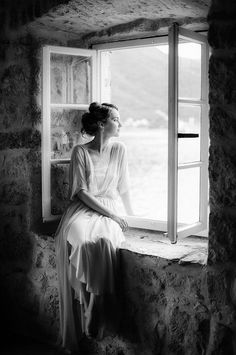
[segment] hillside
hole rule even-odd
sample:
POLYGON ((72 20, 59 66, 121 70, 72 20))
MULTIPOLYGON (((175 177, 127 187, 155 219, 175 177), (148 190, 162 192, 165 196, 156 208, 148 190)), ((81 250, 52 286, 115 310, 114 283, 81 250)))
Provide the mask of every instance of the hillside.
MULTIPOLYGON (((143 119, 147 119, 151 124, 151 126, 159 127, 163 127, 167 125, 168 100, 168 55, 164 53, 155 47, 146 47, 134 49, 113 51, 111 57, 111 71, 112 75, 111 80, 111 102, 117 103, 124 123, 129 118, 133 118, 134 121, 143 119)), ((200 75, 198 66, 199 61, 187 58, 180 58, 180 67, 185 69, 180 72, 180 89, 183 96, 189 96, 194 97, 198 84, 200 75)))

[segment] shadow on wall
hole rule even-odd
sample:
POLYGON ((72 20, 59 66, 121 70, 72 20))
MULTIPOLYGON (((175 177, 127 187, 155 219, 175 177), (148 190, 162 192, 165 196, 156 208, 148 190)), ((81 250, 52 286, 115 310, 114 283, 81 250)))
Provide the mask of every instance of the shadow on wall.
POLYGON ((1 174, 0 203, 1 224, 0 231, 1 236, 0 241, 1 313, 6 333, 7 331, 38 335, 46 333, 55 337, 56 329, 58 329, 58 313, 57 309, 58 303, 53 238, 40 236, 39 230, 41 222, 41 135, 37 128, 41 119, 41 111, 38 105, 38 96, 40 89, 40 75, 41 45, 40 41, 35 41, 30 35, 13 41, 7 40, 1 40, 1 61, 0 94, 1 98, 0 111, 2 118, 0 125, 1 174))

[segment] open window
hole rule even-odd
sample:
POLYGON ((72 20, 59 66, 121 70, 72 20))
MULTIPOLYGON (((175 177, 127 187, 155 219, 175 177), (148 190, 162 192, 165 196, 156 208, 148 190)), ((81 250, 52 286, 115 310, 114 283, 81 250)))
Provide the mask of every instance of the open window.
POLYGON ((168 154, 168 236, 172 243, 176 242, 178 238, 183 238, 190 235, 195 234, 206 229, 208 214, 207 208, 208 204, 208 73, 208 65, 209 51, 206 37, 188 30, 180 28, 176 23, 170 28, 169 35, 169 110, 168 133, 169 137, 168 154), (188 50, 195 57, 194 61, 188 62, 184 61, 181 54, 188 50), (185 85, 186 82, 190 84, 185 85))
POLYGON ((130 227, 157 230, 166 232, 173 243, 177 237, 181 238, 200 231, 206 228, 207 214, 207 160, 208 156, 207 99, 207 67, 208 49, 205 37, 192 32, 183 30, 174 25, 170 30, 169 41, 167 37, 158 37, 149 39, 126 41, 94 46, 92 50, 83 50, 59 47, 44 47, 43 82, 43 214, 44 221, 56 218, 62 211, 54 201, 59 198, 55 192, 56 188, 51 182, 56 167, 63 171, 69 162, 69 158, 72 147, 76 144, 84 142, 73 119, 79 110, 81 116, 91 101, 112 102, 118 105, 123 125, 120 138, 127 146, 128 150, 131 184, 131 195, 136 216, 127 216, 130 227), (182 55, 192 50, 192 57, 182 55))
MULTIPOLYGON (((78 119, 88 108, 90 102, 96 100, 96 51, 81 49, 51 46, 46 46, 43 50, 43 115, 42 138, 42 211, 43 221, 47 221, 58 219, 66 205, 67 201, 66 191, 58 191, 55 176, 56 174, 67 175, 71 152, 74 145, 83 143, 83 138, 80 133, 80 123, 78 119)), ((62 177, 61 182, 66 184, 66 178, 62 177)))

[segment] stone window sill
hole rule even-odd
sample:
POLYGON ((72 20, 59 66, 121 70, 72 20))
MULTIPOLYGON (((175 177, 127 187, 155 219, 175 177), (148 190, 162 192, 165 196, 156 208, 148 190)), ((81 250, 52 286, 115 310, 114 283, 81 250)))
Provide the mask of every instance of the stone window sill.
POLYGON ((129 250, 136 253, 153 256, 173 261, 177 261, 179 264, 192 263, 206 265, 207 261, 208 251, 208 239, 203 237, 192 236, 178 241, 176 244, 171 244, 168 238, 164 237, 163 233, 154 231, 143 230, 131 228, 125 233, 126 241, 121 248, 124 249, 129 250))

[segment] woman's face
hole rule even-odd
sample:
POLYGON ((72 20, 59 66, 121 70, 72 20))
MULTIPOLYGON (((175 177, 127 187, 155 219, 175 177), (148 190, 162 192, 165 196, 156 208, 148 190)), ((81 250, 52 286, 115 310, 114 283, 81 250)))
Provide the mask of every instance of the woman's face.
POLYGON ((104 125, 104 133, 109 136, 111 137, 115 137, 119 136, 119 131, 121 126, 122 126, 120 122, 120 117, 119 113, 116 109, 112 109, 110 114, 108 118, 107 117, 107 121, 104 125))

